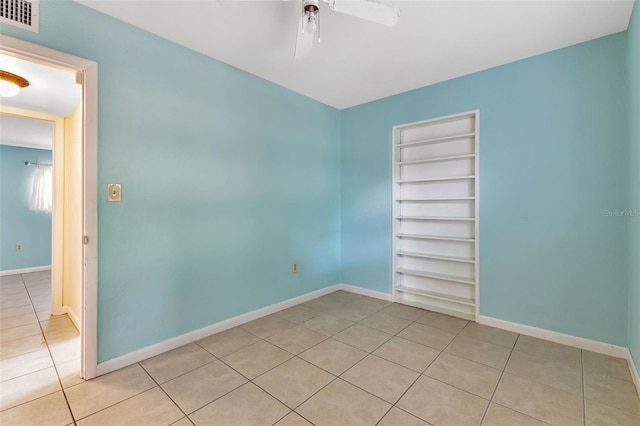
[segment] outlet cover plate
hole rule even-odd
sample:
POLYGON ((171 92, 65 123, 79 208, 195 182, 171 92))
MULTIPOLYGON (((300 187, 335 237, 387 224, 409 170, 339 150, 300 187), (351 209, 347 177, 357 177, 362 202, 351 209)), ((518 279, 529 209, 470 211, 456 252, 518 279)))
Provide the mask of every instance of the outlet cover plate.
POLYGON ((107 185, 107 201, 112 202, 120 202, 122 201, 121 184, 111 183, 107 185))

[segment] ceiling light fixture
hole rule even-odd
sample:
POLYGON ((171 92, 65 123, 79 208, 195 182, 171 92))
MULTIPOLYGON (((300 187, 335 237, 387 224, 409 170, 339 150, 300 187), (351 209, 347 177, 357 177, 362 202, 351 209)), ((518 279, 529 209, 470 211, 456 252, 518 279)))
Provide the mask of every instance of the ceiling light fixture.
POLYGON ((21 89, 29 86, 29 81, 24 78, 6 71, 0 69, 0 97, 9 97, 17 95, 21 89))

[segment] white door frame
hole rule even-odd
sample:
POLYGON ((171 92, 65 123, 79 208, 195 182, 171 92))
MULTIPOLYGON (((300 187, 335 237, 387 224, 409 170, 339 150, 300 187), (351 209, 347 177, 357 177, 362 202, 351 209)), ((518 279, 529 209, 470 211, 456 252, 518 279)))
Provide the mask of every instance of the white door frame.
POLYGON ((81 368, 80 375, 86 380, 97 376, 97 244, 98 240, 97 205, 97 158, 98 76, 97 63, 75 56, 11 37, 2 35, 0 39, 0 53, 49 66, 75 71, 82 83, 83 142, 83 231, 85 238, 83 258, 82 312, 80 313, 82 326, 81 341, 81 368))

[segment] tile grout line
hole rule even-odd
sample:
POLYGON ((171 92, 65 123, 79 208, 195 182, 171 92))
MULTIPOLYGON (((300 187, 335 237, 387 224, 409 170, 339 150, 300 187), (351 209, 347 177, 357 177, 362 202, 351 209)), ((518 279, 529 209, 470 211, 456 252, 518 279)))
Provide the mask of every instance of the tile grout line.
POLYGON ((507 367, 512 356, 518 341, 521 335, 517 333, 516 339, 514 342, 508 357, 505 363, 503 368, 502 368, 500 376, 492 393, 484 413, 481 420, 480 425, 484 421, 487 413, 492 402, 499 387, 507 367))
POLYGON ((75 416, 71 407, 64 387, 58 369, 57 365, 53 356, 51 352, 50 346, 43 329, 34 307, 31 295, 27 287, 22 274, 20 276, 27 291, 28 296, 31 303, 31 306, 36 316, 37 323, 40 329, 42 337, 44 341, 52 363, 57 376, 61 391, 70 414, 74 425, 78 424, 77 423, 75 416))

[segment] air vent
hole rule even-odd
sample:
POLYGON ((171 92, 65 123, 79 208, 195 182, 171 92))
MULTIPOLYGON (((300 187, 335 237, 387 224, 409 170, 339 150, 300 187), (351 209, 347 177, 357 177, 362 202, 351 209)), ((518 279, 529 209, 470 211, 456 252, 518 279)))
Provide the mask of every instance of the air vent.
POLYGON ((37 33, 38 32, 39 0, 0 0, 0 23, 8 24, 37 33))

